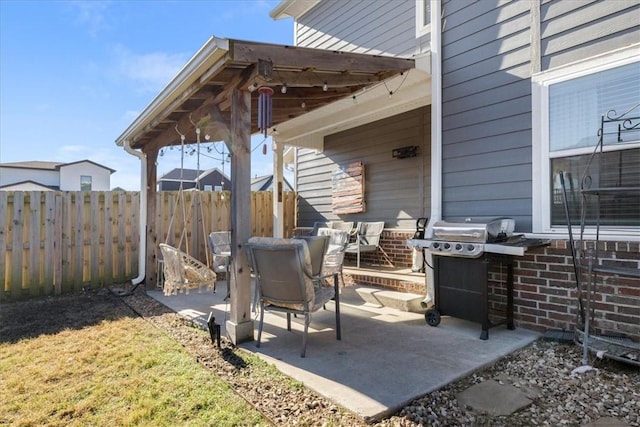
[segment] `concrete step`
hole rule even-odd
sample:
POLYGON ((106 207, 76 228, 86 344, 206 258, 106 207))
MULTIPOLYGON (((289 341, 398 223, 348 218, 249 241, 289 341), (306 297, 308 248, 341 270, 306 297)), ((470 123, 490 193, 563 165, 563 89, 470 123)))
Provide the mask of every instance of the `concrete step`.
POLYGON ((425 311, 421 304, 425 297, 423 295, 393 291, 377 288, 358 286, 354 289, 365 303, 373 307, 388 307, 402 311, 418 313, 424 313, 425 311))

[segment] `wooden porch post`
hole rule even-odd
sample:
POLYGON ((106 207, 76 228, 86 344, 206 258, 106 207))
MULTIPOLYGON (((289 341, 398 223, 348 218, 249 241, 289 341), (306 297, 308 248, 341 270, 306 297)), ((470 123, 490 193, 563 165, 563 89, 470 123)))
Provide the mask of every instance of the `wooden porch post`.
MULTIPOLYGON (((154 147, 146 151, 143 150, 146 156, 146 176, 147 188, 140 191, 147 191, 146 216, 146 230, 140 230, 140 233, 146 233, 146 254, 145 277, 145 289, 151 290, 156 288, 158 283, 157 270, 157 264, 159 248, 158 245, 158 238, 155 225, 156 215, 157 177, 156 179, 157 169, 156 165, 158 154, 158 149, 154 147)), ((140 251, 145 248, 139 248, 140 251)))
POLYGON ((230 139, 231 167, 231 255, 232 259, 230 281, 230 318, 226 324, 227 333, 234 344, 253 340, 253 321, 251 317, 251 282, 249 260, 244 245, 251 236, 251 185, 250 181, 251 165, 251 145, 250 141, 251 129, 251 92, 234 89, 231 94, 231 135, 230 139))
POLYGON ((283 144, 278 142, 274 137, 273 140, 273 148, 274 152, 273 159, 273 217, 273 237, 284 237, 284 223, 283 192, 284 188, 283 177, 283 144))

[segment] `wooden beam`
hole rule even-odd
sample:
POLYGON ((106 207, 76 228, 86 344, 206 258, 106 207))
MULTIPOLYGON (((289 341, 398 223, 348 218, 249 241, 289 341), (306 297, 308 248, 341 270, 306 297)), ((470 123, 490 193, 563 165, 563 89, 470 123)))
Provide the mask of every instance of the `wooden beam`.
POLYGON ((251 235, 251 132, 251 92, 236 89, 232 91, 231 137, 228 143, 231 153, 231 242, 230 317, 226 325, 226 329, 232 342, 236 344, 246 341, 253 340, 253 323, 250 310, 252 293, 249 261, 244 246, 251 235))
MULTIPOLYGON (((222 112, 224 109, 220 107, 227 105, 226 101, 229 97, 230 92, 236 88, 245 86, 255 67, 251 66, 244 69, 229 82, 226 88, 215 96, 207 99, 196 109, 189 113, 184 113, 182 117, 174 126, 170 126, 159 135, 150 143, 158 150, 165 146, 180 144, 180 137, 175 129, 175 125, 183 132, 187 129, 195 130, 191 122, 198 123, 215 110, 219 111, 213 115, 215 120, 223 116, 222 112)), ((225 133, 224 129, 219 132, 225 133)), ((138 146, 133 145, 135 149, 138 146)), ((212 133, 215 130, 211 129, 212 133)))
POLYGON ((229 54, 232 61, 240 61, 248 63, 255 63, 260 59, 268 59, 272 61, 274 68, 282 67, 303 68, 308 68, 325 71, 347 71, 351 73, 374 73, 392 71, 400 71, 414 68, 414 60, 394 57, 386 57, 327 50, 255 43, 238 41, 231 41, 229 48, 229 54))
MULTIPOLYGON (((162 237, 158 236, 155 221, 156 221, 157 173, 156 163, 157 163, 158 150, 153 147, 143 147, 143 151, 146 156, 146 173, 147 189, 141 188, 141 191, 147 191, 146 212, 146 218, 147 230, 140 230, 140 233, 146 233, 146 254, 145 277, 145 289, 156 289, 158 283, 157 270, 159 255, 159 241, 162 237)), ((142 250, 142 247, 137 250, 142 250)))

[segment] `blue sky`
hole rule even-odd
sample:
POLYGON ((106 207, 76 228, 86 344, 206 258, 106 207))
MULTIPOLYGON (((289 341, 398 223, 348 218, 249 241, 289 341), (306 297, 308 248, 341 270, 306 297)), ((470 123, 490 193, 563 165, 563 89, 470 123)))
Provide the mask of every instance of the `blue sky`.
MULTIPOLYGON (((293 22, 289 19, 275 21, 268 15, 280 0, 97 1, 60 1, 0 0, 0 163, 32 160, 70 162, 87 159, 116 170, 111 177, 111 186, 139 190, 139 160, 115 145, 115 140, 181 68, 211 36, 285 44, 293 44, 293 22)), ((271 149, 265 157, 259 147, 264 137, 253 136, 252 176, 268 174, 272 171, 271 149)), ((180 150, 167 150, 157 163, 160 175, 180 165, 180 150)), ((219 160, 201 157, 200 168, 223 167, 219 160)), ((196 157, 186 155, 185 168, 196 168, 196 157)), ((224 171, 229 175, 228 163, 224 171)))

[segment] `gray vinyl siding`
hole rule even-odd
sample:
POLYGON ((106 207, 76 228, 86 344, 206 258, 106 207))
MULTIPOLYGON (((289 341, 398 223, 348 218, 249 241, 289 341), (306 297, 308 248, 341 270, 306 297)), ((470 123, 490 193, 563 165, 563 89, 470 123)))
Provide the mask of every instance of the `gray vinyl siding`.
POLYGON ((607 0, 603 1, 543 1, 540 11, 541 27, 541 60, 542 70, 553 68, 623 47, 631 44, 640 42, 640 2, 636 0, 607 0))
POLYGON ((370 54, 409 57, 415 54, 429 51, 429 39, 427 35, 416 40, 415 22, 416 6, 415 0, 351 0, 345 1, 325 0, 297 20, 295 28, 298 46, 370 54))
POLYGON ((515 218, 518 231, 529 231, 531 227, 531 149, 530 22, 529 10, 531 3, 527 1, 506 2, 485 0, 476 2, 454 0, 443 3, 444 19, 442 48, 443 98, 442 112, 443 140, 443 219, 457 221, 470 217, 508 216, 515 218))
POLYGON ((298 227, 312 226, 314 221, 328 220, 363 221, 385 221, 386 228, 399 229, 414 229, 416 218, 428 216, 430 211, 430 107, 425 107, 325 137, 325 147, 322 153, 307 149, 298 150, 297 174, 298 210, 298 227), (362 213, 337 216, 331 212, 331 176, 338 166, 356 161, 363 161, 365 172, 365 190, 366 212, 362 213), (392 158, 392 149, 413 145, 418 146, 418 156, 404 159, 392 158))
POLYGON ((470 217, 510 216, 516 220, 516 231, 531 232, 532 185, 531 74, 539 64, 542 71, 640 42, 640 3, 636 0, 611 0, 588 1, 546 0, 541 2, 484 0, 480 1, 452 0, 443 2, 442 66, 443 187, 442 192, 443 218, 454 221, 470 217), (531 13, 531 8, 539 8, 540 23, 531 21, 537 14, 531 13))

